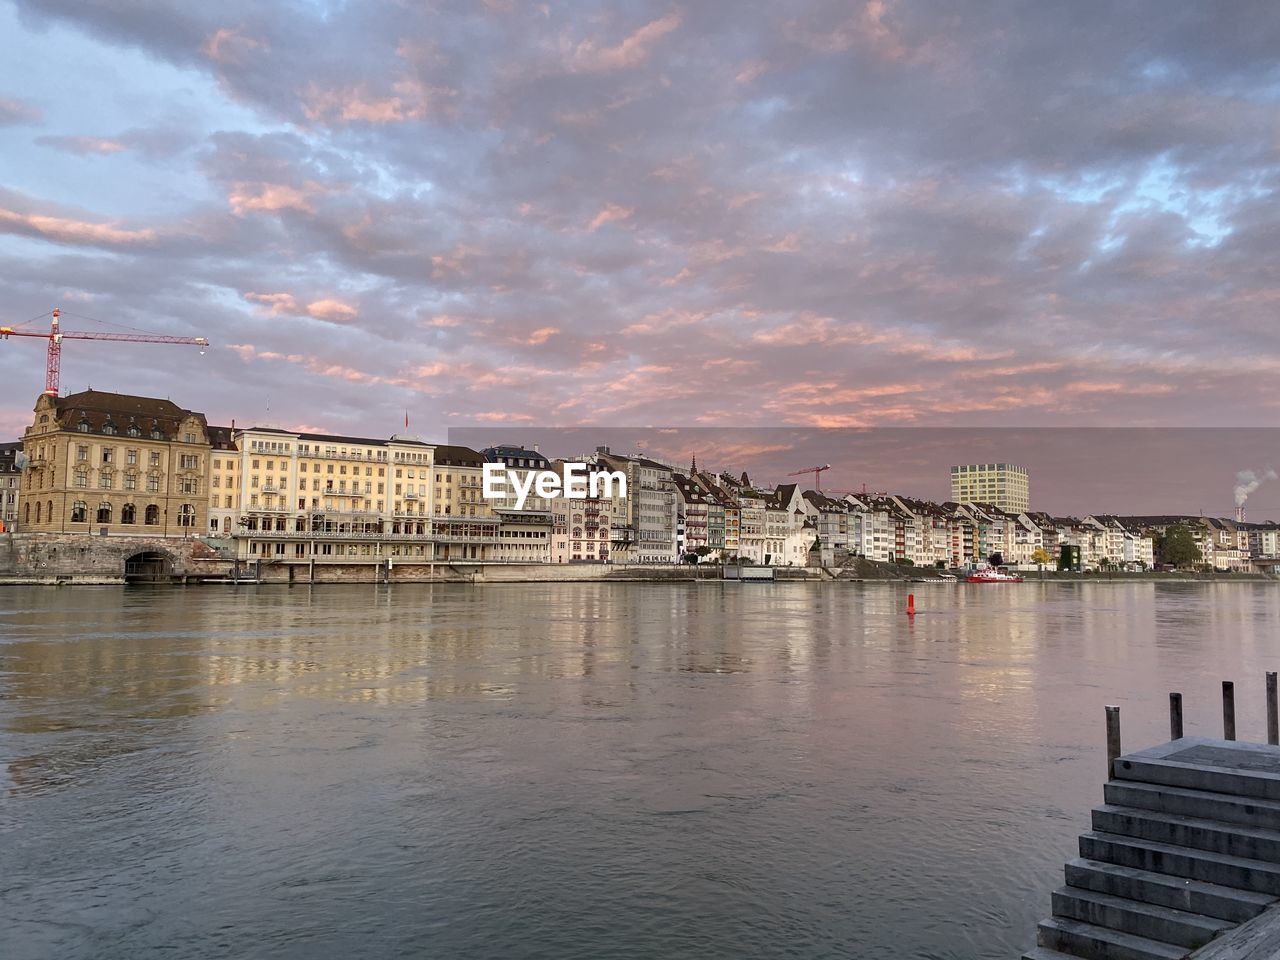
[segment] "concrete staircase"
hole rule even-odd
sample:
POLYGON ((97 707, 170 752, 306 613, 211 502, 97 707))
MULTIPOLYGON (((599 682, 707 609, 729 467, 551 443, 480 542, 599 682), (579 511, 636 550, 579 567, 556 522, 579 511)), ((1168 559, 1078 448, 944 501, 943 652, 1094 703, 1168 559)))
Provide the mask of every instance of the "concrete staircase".
POLYGON ((1024 960, 1059 960, 1070 957, 1098 960, 1174 960, 1185 957, 1223 933, 1259 915, 1280 898, 1280 747, 1200 738, 1186 738, 1115 760, 1112 779, 1104 787, 1104 804, 1092 810, 1092 831, 1079 837, 1079 856, 1065 865, 1066 884, 1052 893, 1052 917, 1039 924, 1036 948, 1022 955, 1024 960))

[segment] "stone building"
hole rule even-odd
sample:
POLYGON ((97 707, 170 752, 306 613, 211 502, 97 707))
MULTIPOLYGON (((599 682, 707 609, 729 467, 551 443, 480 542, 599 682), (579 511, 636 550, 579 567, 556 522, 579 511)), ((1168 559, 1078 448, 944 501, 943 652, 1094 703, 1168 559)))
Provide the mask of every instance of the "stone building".
POLYGON ((22 457, 21 442, 0 444, 0 532, 14 530, 19 519, 21 464, 22 457))
POLYGON ((19 528, 23 531, 161 537, 202 535, 208 528, 208 478, 211 447, 205 417, 167 400, 89 390, 61 398, 42 394, 35 404, 33 424, 25 431, 22 448, 29 461, 22 477, 19 528))

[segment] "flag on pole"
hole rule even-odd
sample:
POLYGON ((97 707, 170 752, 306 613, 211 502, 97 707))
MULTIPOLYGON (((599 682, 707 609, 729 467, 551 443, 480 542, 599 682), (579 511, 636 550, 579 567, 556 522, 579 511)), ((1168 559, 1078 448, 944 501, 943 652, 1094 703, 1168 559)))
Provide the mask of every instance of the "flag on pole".
POLYGON ((406 408, 405 417, 405 429, 407 430, 409 427, 409 414, 406 408))

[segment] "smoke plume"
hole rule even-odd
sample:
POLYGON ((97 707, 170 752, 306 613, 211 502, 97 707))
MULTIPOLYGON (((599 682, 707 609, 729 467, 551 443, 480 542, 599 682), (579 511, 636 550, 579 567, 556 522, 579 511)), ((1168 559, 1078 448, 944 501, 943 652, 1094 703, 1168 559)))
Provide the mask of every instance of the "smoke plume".
POLYGON ((1235 503, 1237 507, 1242 506, 1247 498, 1251 494, 1267 480, 1277 480, 1277 473, 1269 467, 1259 473, 1252 470, 1243 470, 1237 473, 1234 491, 1235 503))

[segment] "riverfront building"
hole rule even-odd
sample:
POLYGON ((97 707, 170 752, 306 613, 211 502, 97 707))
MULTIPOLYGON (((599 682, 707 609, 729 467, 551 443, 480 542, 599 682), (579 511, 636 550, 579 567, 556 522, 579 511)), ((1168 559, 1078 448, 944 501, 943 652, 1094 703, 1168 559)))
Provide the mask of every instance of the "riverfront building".
POLYGON ((951 500, 958 503, 969 502, 987 504, 1014 515, 1026 512, 1029 508, 1029 481, 1028 472, 1025 468, 1006 463, 988 463, 951 466, 951 500))
POLYGON ((21 454, 21 442, 0 444, 0 531, 12 530, 19 518, 21 468, 19 467, 21 454))
POLYGON ((192 536, 207 530, 207 481, 211 448, 205 415, 184 409, 167 400, 89 390, 59 398, 43 393, 37 401, 32 425, 25 430, 22 446, 28 461, 22 478, 19 528, 25 531, 105 535, 192 536))

